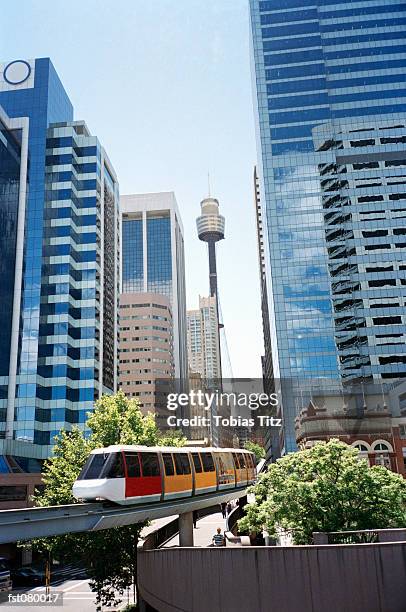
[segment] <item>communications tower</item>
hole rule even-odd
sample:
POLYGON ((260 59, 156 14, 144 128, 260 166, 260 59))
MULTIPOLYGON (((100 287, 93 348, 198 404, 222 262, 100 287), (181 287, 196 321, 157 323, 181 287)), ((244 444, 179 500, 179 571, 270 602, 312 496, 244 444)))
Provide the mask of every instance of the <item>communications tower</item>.
POLYGON ((219 212, 219 203, 217 199, 209 197, 201 200, 201 214, 196 220, 199 239, 208 243, 209 263, 209 271, 210 295, 216 298, 217 306, 217 310, 219 305, 218 300, 217 275, 216 260, 216 242, 224 239, 225 219, 219 212))

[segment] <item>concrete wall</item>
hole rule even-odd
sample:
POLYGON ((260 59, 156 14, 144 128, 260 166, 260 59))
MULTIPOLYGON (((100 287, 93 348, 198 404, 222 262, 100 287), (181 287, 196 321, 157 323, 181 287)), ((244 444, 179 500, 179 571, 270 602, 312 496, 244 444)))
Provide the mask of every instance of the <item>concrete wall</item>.
POLYGON ((138 565, 140 594, 146 602, 161 612, 397 612, 406 612, 406 542, 377 544, 279 547, 225 548, 179 548, 148 551, 139 554, 138 565))

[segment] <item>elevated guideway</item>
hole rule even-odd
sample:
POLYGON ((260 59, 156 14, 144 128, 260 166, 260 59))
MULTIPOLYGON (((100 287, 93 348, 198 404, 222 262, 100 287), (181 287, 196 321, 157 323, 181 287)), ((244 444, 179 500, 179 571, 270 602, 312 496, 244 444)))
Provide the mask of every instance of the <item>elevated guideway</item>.
POLYGON ((96 531, 110 528, 126 526, 173 515, 190 515, 194 511, 234 499, 244 497, 246 493, 246 487, 215 492, 210 494, 181 499, 142 505, 122 506, 101 502, 74 504, 0 511, 0 544, 65 534, 89 531, 96 531))

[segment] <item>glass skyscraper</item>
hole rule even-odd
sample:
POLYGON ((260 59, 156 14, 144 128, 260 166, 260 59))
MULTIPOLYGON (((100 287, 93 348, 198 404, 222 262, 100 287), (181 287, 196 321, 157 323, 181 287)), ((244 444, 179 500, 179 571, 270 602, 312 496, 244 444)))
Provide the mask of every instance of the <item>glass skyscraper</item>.
POLYGON ((185 271, 183 227, 174 192, 163 192, 161 193, 139 194, 121 196, 122 240, 122 294, 152 293, 164 295, 168 298, 172 309, 173 331, 173 347, 175 371, 175 378, 185 382, 188 378, 187 360, 185 271))
POLYGON ((11 325, 5 321, 2 343, 10 349, 1 351, 0 454, 43 459, 49 455, 55 434, 61 429, 84 423, 87 411, 91 410, 95 399, 104 391, 112 392, 116 385, 117 357, 116 323, 119 275, 118 264, 119 243, 118 186, 114 171, 99 141, 91 136, 84 122, 73 121, 72 105, 49 59, 26 60, 0 65, 0 106, 10 118, 12 133, 3 140, 2 172, 7 173, 8 187, 2 182, 2 202, 5 197, 8 203, 2 210, 0 243, 5 255, 2 271, 5 281, 2 285, 2 304, 9 304, 5 318, 11 319, 11 325), (19 193, 11 174, 18 174, 17 162, 20 167, 19 193), (4 146, 9 159, 8 165, 3 165, 4 146), (18 211, 15 205, 18 192, 18 211))
POLYGON ((25 197, 26 181, 21 173, 22 163, 22 144, 23 124, 17 125, 0 109, 0 225, 2 232, 0 243, 0 285, 1 289, 0 312, 0 354, 2 358, 0 362, 0 375, 1 379, 0 392, 0 400, 2 404, 0 411, 0 419, 5 423, 7 412, 8 381, 13 319, 13 302, 15 279, 18 221, 18 214, 20 197, 25 197))
MULTIPOLYGON (((350 2, 306 0, 250 0, 252 41, 253 79, 256 107, 259 176, 263 201, 267 284, 274 372, 280 380, 339 379, 346 381, 365 381, 406 377, 406 322, 404 312, 406 293, 406 74, 406 4, 385 0, 350 2)), ((294 419, 300 405, 287 391, 283 400, 284 430, 281 451, 295 450, 294 419)))

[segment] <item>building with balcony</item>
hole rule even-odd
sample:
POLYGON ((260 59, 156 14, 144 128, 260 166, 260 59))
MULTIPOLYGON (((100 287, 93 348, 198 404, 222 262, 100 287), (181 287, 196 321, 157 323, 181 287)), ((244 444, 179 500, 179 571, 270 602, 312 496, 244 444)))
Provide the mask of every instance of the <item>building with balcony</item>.
POLYGON ((257 131, 258 169, 265 248, 265 270, 274 375, 281 383, 284 427, 280 440, 281 453, 296 449, 294 423, 302 395, 314 379, 350 381, 405 376, 404 352, 399 340, 403 338, 405 321, 399 311, 404 305, 401 265, 406 247, 402 242, 402 209, 405 205, 404 175, 406 145, 404 131, 406 107, 405 70, 405 6, 391 0, 382 4, 334 2, 330 4, 308 0, 250 0, 254 96, 257 131))

